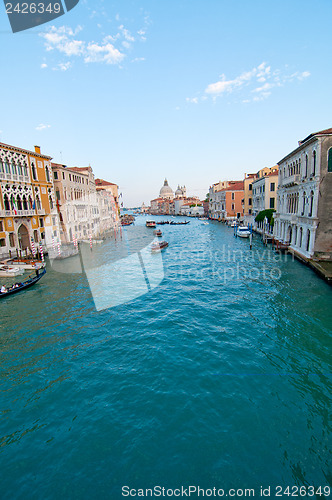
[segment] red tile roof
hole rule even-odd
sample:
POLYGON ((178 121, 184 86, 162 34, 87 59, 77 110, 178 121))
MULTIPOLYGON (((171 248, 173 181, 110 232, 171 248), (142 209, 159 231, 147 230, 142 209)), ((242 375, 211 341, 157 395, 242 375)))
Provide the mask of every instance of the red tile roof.
POLYGON ((244 182, 242 181, 231 181, 230 185, 224 190, 231 191, 244 190, 244 182))

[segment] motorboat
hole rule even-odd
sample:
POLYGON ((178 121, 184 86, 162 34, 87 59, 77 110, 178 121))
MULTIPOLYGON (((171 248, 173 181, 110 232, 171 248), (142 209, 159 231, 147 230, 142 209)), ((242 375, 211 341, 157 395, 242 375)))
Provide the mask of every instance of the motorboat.
POLYGON ((158 242, 158 241, 151 243, 151 251, 154 252, 159 252, 164 249, 168 246, 168 242, 164 241, 158 242))
POLYGON ((236 235, 243 238, 248 238, 250 236, 251 232, 249 228, 250 227, 244 226, 240 226, 237 228, 236 235))
POLYGON ((154 235, 158 237, 161 237, 162 235, 162 231, 158 229, 154 230, 154 235))
POLYGON ((146 221, 146 227, 154 227, 155 229, 156 225, 156 222, 153 220, 150 220, 146 221))
MULTIPOLYGON (((40 260, 32 259, 26 258, 28 259, 20 258, 11 258, 13 259, 9 259, 3 260, 0 264, 0 266, 5 265, 5 266, 18 268, 24 271, 25 270, 34 270, 43 268, 46 264, 40 260)), ((8 276, 8 274, 5 275, 8 276)))
POLYGON ((0 277, 13 277, 24 274, 24 269, 20 268, 20 267, 5 265, 0 265, 0 277))

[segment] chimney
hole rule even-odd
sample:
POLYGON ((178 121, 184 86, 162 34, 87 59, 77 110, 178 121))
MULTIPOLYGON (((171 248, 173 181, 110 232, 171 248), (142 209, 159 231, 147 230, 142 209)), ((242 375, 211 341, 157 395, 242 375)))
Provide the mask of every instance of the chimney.
POLYGON ((41 150, 40 146, 35 145, 34 147, 35 149, 35 153, 40 154, 41 154, 41 150))

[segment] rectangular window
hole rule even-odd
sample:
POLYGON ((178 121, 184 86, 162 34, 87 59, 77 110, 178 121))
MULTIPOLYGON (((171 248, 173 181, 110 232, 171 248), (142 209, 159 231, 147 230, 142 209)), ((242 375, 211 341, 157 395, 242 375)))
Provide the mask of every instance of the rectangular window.
POLYGON ((3 230, 3 223, 4 222, 0 221, 0 232, 4 231, 3 230))
POLYGON ((54 173, 54 179, 57 180, 58 180, 58 173, 56 170, 54 173))
POLYGON ((9 241, 10 245, 12 248, 15 247, 14 233, 9 233, 9 241))
POLYGON ((231 207, 232 207, 232 211, 233 210, 235 209, 235 205, 233 203, 231 207))
POLYGON ((250 207, 252 204, 252 198, 249 198, 248 203, 250 207))
POLYGON ((62 178, 65 179, 65 174, 66 173, 62 172, 62 178))
POLYGON ((273 209, 275 208, 275 198, 270 198, 270 208, 273 209))
POLYGON ((273 191, 275 191, 275 183, 271 183, 270 185, 270 189, 271 193, 273 191))
POLYGON ((58 190, 56 190, 55 194, 56 196, 56 198, 59 202, 61 198, 60 197, 60 191, 58 190))
POLYGON ((5 239, 4 238, 0 238, 0 247, 5 247, 6 245, 5 239))
POLYGON ((249 188, 248 188, 250 192, 252 189, 252 184, 249 184, 249 188))
POLYGON ((54 217, 52 217, 52 225, 55 226, 56 224, 56 218, 54 217))
POLYGON ((232 193, 231 199, 234 200, 235 198, 235 193, 232 193))
POLYGON ((250 208, 249 210, 249 215, 251 215, 252 214, 252 210, 250 208))
POLYGON ((39 221, 39 227, 43 228, 44 226, 44 222, 43 218, 40 218, 39 221))
POLYGON ((70 182, 72 179, 71 178, 71 174, 69 174, 69 178, 70 182))

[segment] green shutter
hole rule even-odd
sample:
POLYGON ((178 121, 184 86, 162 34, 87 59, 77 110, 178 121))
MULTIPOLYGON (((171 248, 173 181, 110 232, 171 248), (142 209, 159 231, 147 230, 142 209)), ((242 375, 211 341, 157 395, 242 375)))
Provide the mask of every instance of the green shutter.
POLYGON ((328 172, 332 172, 332 148, 330 148, 328 154, 328 172))

